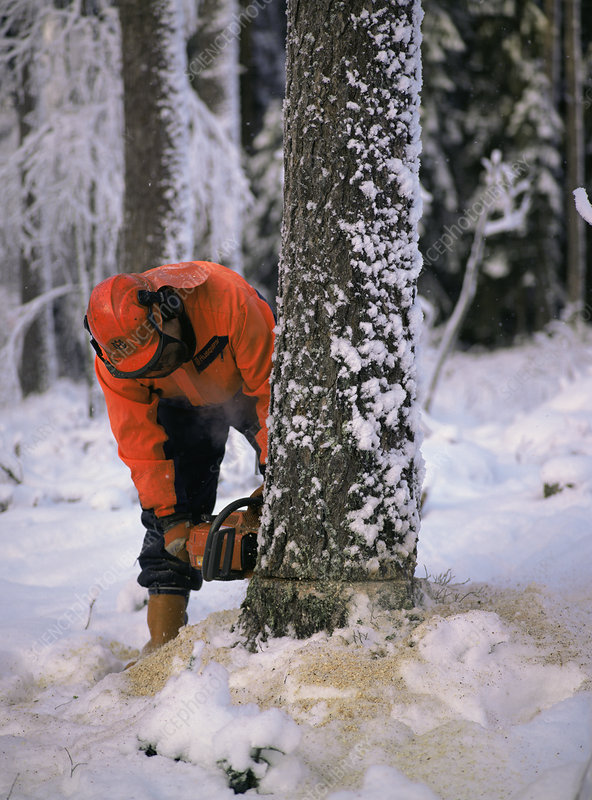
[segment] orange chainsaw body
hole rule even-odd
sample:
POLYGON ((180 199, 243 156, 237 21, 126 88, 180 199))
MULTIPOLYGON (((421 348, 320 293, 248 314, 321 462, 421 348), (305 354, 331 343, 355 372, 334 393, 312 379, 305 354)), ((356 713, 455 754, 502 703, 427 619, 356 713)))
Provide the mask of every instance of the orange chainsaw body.
POLYGON ((257 548, 257 531, 246 528, 242 525, 243 512, 233 512, 226 517, 223 522, 214 532, 212 522, 203 522, 191 527, 187 548, 191 565, 196 568, 202 570, 204 580, 228 580, 241 579, 250 576, 255 565, 257 548))

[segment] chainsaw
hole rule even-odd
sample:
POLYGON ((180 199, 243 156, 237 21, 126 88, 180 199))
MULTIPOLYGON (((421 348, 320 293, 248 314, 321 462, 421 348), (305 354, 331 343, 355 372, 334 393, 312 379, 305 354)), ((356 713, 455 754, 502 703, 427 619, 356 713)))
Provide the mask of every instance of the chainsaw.
POLYGON ((228 505, 216 516, 207 518, 204 522, 192 526, 187 544, 187 549, 191 565, 201 570, 204 581, 220 580, 224 581, 244 579, 252 574, 257 558, 257 528, 250 528, 244 524, 244 515, 239 509, 246 507, 259 508, 262 504, 261 497, 239 498, 228 505))

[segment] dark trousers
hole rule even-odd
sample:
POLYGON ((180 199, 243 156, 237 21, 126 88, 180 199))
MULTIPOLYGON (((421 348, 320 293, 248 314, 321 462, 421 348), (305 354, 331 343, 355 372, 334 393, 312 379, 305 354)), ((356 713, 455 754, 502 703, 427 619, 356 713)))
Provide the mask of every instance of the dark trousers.
MULTIPOLYGON (((239 430, 255 449, 259 458, 260 452, 254 437, 260 428, 255 410, 256 400, 240 392, 227 403, 215 406, 193 407, 182 401, 160 400, 156 419, 166 430, 165 457, 173 461, 175 469, 175 488, 177 499, 175 515, 164 522, 185 519, 197 523, 204 514, 211 514, 214 508, 220 471, 230 426, 239 430)), ((137 581, 148 589, 150 594, 166 593, 187 595, 191 589, 200 589, 201 575, 199 571, 171 556, 164 549, 164 523, 156 517, 153 509, 142 509, 142 521, 146 532, 139 560, 141 571, 137 581)))

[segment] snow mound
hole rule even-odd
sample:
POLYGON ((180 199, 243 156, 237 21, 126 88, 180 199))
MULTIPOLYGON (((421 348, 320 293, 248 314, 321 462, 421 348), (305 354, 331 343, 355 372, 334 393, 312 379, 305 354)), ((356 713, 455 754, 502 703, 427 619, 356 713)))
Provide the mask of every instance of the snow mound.
POLYGON ((215 661, 203 666, 201 659, 204 642, 196 642, 189 668, 172 677, 156 697, 154 709, 142 720, 138 736, 141 746, 148 754, 156 754, 213 769, 217 766, 226 772, 231 788, 241 792, 256 786, 280 788, 299 778, 302 768, 297 759, 284 757, 296 750, 300 737, 299 727, 281 710, 273 708, 262 711, 254 704, 235 706, 231 703, 227 670, 215 661))
POLYGON ((359 791, 341 791, 330 795, 327 800, 439 800, 438 796, 431 791, 427 786, 418 784, 409 780, 397 769, 387 766, 373 766, 366 773, 363 786, 359 791))
POLYGON ((574 663, 562 665, 541 663, 541 654, 532 644, 520 641, 514 631, 493 612, 469 611, 446 619, 436 618, 416 633, 415 657, 401 662, 401 675, 414 698, 412 705, 394 704, 392 714, 410 726, 416 734, 422 734, 453 718, 475 722, 485 728, 515 725, 527 722, 542 710, 571 696, 586 679, 585 673, 574 663))
POLYGON ((570 487, 589 487, 592 480, 592 457, 583 455, 574 455, 576 454, 548 459, 541 468, 541 478, 544 484, 549 487, 556 486, 559 488, 570 487))
POLYGON ((113 652, 110 646, 99 637, 79 635, 72 635, 45 647, 36 650, 32 670, 40 686, 48 686, 54 684, 80 686, 92 686, 109 674, 121 671, 122 666, 121 661, 113 652))

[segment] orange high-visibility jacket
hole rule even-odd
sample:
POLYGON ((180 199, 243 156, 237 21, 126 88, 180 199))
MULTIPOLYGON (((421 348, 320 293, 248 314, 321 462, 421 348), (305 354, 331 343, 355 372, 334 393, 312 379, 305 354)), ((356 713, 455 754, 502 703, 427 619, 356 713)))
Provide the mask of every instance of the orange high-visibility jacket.
POLYGON ((184 262, 150 269, 142 274, 156 289, 171 285, 182 299, 196 336, 196 356, 166 378, 124 379, 113 377, 99 359, 95 358, 95 370, 105 396, 111 427, 118 444, 119 456, 129 468, 143 508, 153 508, 158 518, 174 513, 176 504, 174 461, 165 458, 164 447, 167 437, 165 430, 157 421, 157 407, 160 398, 185 398, 195 407, 223 403, 241 391, 256 398, 256 410, 260 428, 256 436, 263 464, 267 456, 267 420, 269 405, 269 383, 273 346, 274 317, 270 307, 240 275, 220 265, 209 262, 184 262))

